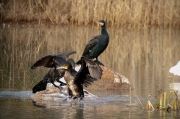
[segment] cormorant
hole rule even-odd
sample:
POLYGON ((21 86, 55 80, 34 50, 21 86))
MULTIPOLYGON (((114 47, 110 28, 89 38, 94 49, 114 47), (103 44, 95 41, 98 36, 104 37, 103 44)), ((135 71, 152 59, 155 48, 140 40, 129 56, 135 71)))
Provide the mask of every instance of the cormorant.
MULTIPOLYGON (((65 72, 65 70, 57 69, 57 67, 59 67, 63 65, 67 62, 66 60, 66 56, 67 57, 72 54, 77 53, 74 51, 65 51, 67 52, 63 52, 56 55, 47 55, 38 60, 31 68, 31 69, 35 69, 36 67, 43 66, 49 68, 51 68, 48 72, 43 78, 40 82, 33 87, 32 92, 35 93, 39 91, 45 90, 47 85, 47 83, 51 83, 56 87, 60 88, 61 90, 61 86, 66 85, 66 83, 64 83, 58 79, 62 78, 65 72), (55 81, 59 82, 60 84, 60 86, 55 85, 55 81)), ((74 69, 75 65, 75 63, 73 59, 70 58, 69 60, 68 58, 68 62, 70 62, 74 69)))
POLYGON ((81 56, 81 67, 79 71, 75 73, 72 67, 71 63, 67 62, 66 64, 61 67, 58 67, 58 68, 66 70, 64 76, 64 78, 66 82, 67 83, 69 96, 74 99, 77 98, 78 98, 82 99, 84 96, 83 85, 87 87, 88 86, 92 84, 95 81, 101 78, 102 74, 102 70, 100 66, 90 59, 87 58, 83 56, 82 58, 81 56))
MULTIPOLYGON (((85 47, 84 51, 82 55, 82 56, 86 57, 90 59, 96 58, 97 62, 98 60, 98 56, 107 48, 109 41, 109 36, 107 31, 106 30, 106 24, 104 20, 100 20, 98 23, 101 27, 101 35, 96 36, 91 39, 87 44, 85 47)), ((81 64, 81 60, 80 60, 75 63, 77 64, 81 64)))
POLYGON ((40 82, 33 87, 32 92, 35 93, 46 89, 47 83, 51 83, 56 87, 60 89, 63 89, 60 87, 66 85, 67 84, 63 82, 59 79, 62 78, 65 72, 66 71, 61 70, 57 70, 53 68, 51 68, 45 75, 40 82), (59 82, 61 84, 59 86, 55 84, 55 81, 59 82))

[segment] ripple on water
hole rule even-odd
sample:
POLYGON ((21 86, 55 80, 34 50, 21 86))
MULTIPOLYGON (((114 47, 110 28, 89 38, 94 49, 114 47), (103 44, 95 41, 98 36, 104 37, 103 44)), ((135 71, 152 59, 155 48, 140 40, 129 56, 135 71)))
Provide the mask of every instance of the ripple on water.
POLYGON ((30 91, 0 91, 0 98, 16 98, 25 99, 29 99, 32 94, 32 92, 30 91))

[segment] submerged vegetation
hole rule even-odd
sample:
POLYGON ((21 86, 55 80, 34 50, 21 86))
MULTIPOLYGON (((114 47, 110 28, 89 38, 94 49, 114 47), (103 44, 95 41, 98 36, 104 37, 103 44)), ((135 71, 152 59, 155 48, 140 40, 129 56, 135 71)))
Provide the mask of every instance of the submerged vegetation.
POLYGON ((140 27, 144 26, 144 27, 152 25, 167 27, 180 27, 180 0, 96 0, 92 1, 76 0, 75 1, 71 0, 1 0, 0 5, 0 16, 2 21, 16 21, 14 22, 24 21, 29 22, 36 21, 40 23, 49 21, 54 24, 70 24, 68 23, 79 25, 85 24, 86 25, 94 23, 100 19, 105 19, 108 25, 119 27, 118 26, 140 27))

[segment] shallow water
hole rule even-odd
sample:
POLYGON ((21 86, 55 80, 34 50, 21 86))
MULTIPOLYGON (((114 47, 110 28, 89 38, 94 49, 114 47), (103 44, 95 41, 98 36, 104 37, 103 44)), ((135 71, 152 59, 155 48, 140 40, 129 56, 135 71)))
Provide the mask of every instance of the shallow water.
MULTIPOLYGON (((62 119, 71 118, 93 118, 97 119, 102 118, 114 118, 127 119, 127 118, 131 119, 137 118, 135 119, 148 118, 157 119, 164 118, 178 118, 179 116, 177 112, 167 113, 166 111, 152 110, 145 110, 139 105, 138 104, 138 100, 136 99, 132 99, 132 105, 131 109, 128 105, 129 96, 125 95, 121 95, 101 96, 97 98, 93 98, 87 99, 87 98, 82 101, 81 102, 76 100, 70 101, 48 101, 34 102, 29 98, 31 94, 31 91, 1 91, 0 94, 0 107, 1 111, 0 112, 1 118, 34 118, 64 118, 62 119)), ((150 101, 154 102, 154 99, 150 99, 150 101)))
MULTIPOLYGON (((173 75, 169 73, 169 69, 179 61, 180 53, 180 44, 179 40, 180 36, 180 30, 176 30, 151 27, 144 29, 137 29, 121 28, 117 29, 108 27, 108 31, 110 36, 110 42, 108 47, 104 53, 99 58, 99 60, 112 69, 120 73, 124 76, 128 78, 131 84, 131 99, 133 106, 129 108, 129 104, 130 94, 129 90, 124 90, 118 87, 117 90, 105 89, 106 85, 113 86, 115 84, 104 81, 102 87, 98 90, 93 90, 93 84, 89 90, 93 93, 97 95, 97 99, 86 99, 82 102, 73 101, 67 102, 44 102, 40 104, 34 103, 30 98, 32 87, 39 82, 43 76, 44 76, 48 69, 41 67, 35 70, 30 69, 31 65, 37 60, 47 54, 55 54, 62 51, 71 50, 77 51, 77 54, 70 56, 76 60, 79 59, 83 51, 84 46, 94 35, 99 34, 99 30, 97 26, 93 26, 89 27, 85 26, 71 26, 49 25, 17 24, 2 24, 0 31, 1 34, 0 39, 0 48, 2 49, 0 55, 0 111, 0 117, 3 118, 80 118, 140 118, 166 118, 180 117, 180 115, 176 112, 167 113, 166 111, 162 111, 156 110, 152 111, 143 110, 143 108, 140 104, 136 96, 138 96, 144 105, 149 99, 153 104, 157 103, 157 91, 161 89, 168 92, 170 91, 169 85, 172 81, 173 75)), ((179 77, 175 77, 175 83, 180 81, 179 77)))

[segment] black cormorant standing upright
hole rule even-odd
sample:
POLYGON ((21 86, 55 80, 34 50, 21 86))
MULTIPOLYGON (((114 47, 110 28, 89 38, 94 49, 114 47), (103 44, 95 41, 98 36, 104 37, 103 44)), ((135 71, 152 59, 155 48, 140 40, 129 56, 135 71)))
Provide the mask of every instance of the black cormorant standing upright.
MULTIPOLYGON (((90 59, 96 58, 97 62, 98 60, 98 56, 107 48, 109 41, 109 36, 107 31, 106 30, 106 24, 104 20, 100 20, 98 23, 101 27, 101 35, 96 36, 91 39, 85 47, 84 51, 82 55, 82 56, 86 57, 90 59)), ((75 63, 77 64, 81 64, 81 60, 80 60, 75 63)))

